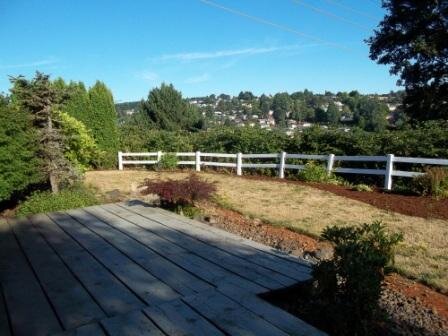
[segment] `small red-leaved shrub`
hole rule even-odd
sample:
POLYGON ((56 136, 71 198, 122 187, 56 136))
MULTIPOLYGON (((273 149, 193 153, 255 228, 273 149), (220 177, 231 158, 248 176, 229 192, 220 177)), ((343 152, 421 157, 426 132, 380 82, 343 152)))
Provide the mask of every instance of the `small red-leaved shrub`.
POLYGON ((157 181, 146 179, 142 185, 144 188, 142 192, 143 195, 154 194, 158 195, 162 206, 168 207, 187 206, 193 206, 196 201, 209 199, 216 191, 216 186, 213 184, 201 179, 196 175, 192 174, 187 178, 183 180, 173 180, 171 179, 164 181, 157 180, 157 181))

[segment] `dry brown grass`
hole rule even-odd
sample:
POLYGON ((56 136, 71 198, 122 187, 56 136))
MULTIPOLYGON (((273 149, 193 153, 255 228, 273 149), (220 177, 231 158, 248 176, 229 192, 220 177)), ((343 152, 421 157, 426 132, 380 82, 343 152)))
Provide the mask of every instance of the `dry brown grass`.
MULTIPOLYGON (((257 181, 221 174, 201 173, 201 177, 217 183, 219 200, 221 204, 249 216, 261 219, 272 224, 286 226, 316 236, 328 225, 349 225, 381 220, 392 230, 404 232, 405 241, 397 252, 396 261, 397 268, 406 275, 419 279, 444 291, 448 291, 448 221, 437 219, 425 219, 417 217, 412 217, 379 209, 364 203, 339 196, 307 186, 279 183, 272 181, 257 181)), ((124 193, 129 194, 146 178, 157 179, 178 179, 186 177, 189 173, 172 172, 125 171, 99 171, 86 173, 86 183, 93 185, 103 193, 117 188, 124 193)))

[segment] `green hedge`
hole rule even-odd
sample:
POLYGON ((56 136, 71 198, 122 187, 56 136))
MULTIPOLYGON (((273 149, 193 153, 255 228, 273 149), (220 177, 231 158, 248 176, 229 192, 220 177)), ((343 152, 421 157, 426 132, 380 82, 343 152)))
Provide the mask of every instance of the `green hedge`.
POLYGON ((344 132, 340 130, 330 130, 314 127, 290 137, 280 130, 267 130, 258 128, 244 127, 239 128, 225 127, 192 133, 186 132, 171 132, 147 129, 144 133, 140 129, 139 136, 129 139, 129 125, 124 126, 125 131, 121 139, 121 149, 127 151, 145 150, 152 151, 160 150, 165 152, 192 151, 238 153, 270 153, 279 152, 283 150, 290 153, 326 154, 333 153, 337 155, 382 155, 390 153, 400 156, 431 157, 448 158, 448 122, 428 122, 416 127, 402 130, 388 130, 380 132, 368 132, 358 129, 354 129, 349 132, 344 132))

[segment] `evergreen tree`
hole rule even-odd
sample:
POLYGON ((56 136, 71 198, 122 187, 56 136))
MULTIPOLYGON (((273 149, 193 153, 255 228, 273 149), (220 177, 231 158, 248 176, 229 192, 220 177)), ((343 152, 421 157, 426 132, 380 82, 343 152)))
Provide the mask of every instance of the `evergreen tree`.
POLYGON ((290 111, 291 101, 288 93, 284 92, 285 93, 277 93, 274 97, 272 106, 274 114, 273 115, 277 125, 281 126, 282 127, 286 126, 286 120, 288 112, 290 111))
POLYGON ((116 113, 113 97, 111 92, 104 83, 97 81, 94 86, 89 89, 88 93, 90 104, 90 111, 88 111, 88 116, 84 111, 79 111, 80 119, 92 132, 94 138, 100 150, 104 151, 105 153, 103 161, 98 164, 103 167, 108 168, 115 167, 117 154, 119 149, 117 111, 116 113))
POLYGON ((60 185, 75 180, 76 176, 69 161, 64 157, 64 144, 63 137, 59 129, 60 125, 58 118, 58 113, 57 108, 61 103, 60 96, 50 81, 49 76, 38 72, 32 80, 28 80, 21 76, 12 79, 13 87, 11 90, 13 103, 19 108, 24 110, 30 113, 34 127, 38 133, 39 143, 38 157, 42 159, 42 164, 43 171, 46 175, 51 187, 53 193, 59 193, 60 185))
POLYGON ((25 190, 29 185, 40 182, 42 178, 39 167, 41 163, 37 156, 38 144, 36 132, 33 130, 30 116, 24 111, 12 106, 4 97, 0 96, 0 201, 8 200, 14 194, 25 190))
POLYGON ((65 88, 69 98, 66 101, 62 110, 83 123, 84 125, 88 125, 91 117, 93 113, 88 93, 85 86, 83 82, 71 82, 65 88))
POLYGON ((181 93, 174 88, 172 84, 168 85, 162 83, 161 87, 153 89, 149 94, 147 100, 142 103, 142 111, 147 114, 152 123, 156 128, 170 131, 183 130, 190 130, 197 129, 202 127, 202 120, 198 110, 183 99, 181 93))

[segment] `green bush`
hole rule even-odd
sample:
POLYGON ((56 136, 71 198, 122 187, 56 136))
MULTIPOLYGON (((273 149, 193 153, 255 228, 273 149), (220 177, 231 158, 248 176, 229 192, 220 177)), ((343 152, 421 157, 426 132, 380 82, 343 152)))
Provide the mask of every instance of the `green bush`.
POLYGON ((60 112, 59 116, 61 124, 62 133, 64 136, 64 156, 81 172, 83 172, 89 168, 97 167, 105 152, 100 151, 91 133, 83 123, 75 118, 64 112, 60 112))
POLYGON ((376 322, 380 312, 378 303, 381 293, 385 272, 393 263, 395 248, 398 243, 403 240, 403 235, 396 233, 388 233, 384 225, 377 221, 370 224, 364 224, 360 226, 341 227, 335 226, 326 228, 322 234, 322 238, 334 244, 334 254, 332 259, 320 261, 313 269, 313 275, 315 279, 315 286, 316 296, 325 302, 326 315, 333 319, 332 323, 341 335, 369 335, 372 331, 372 322, 376 322))
POLYGON ((327 182, 331 180, 335 180, 333 175, 329 175, 325 167, 312 161, 311 161, 307 163, 306 162, 304 169, 299 172, 299 178, 304 181, 309 182, 327 182))
POLYGON ((178 159, 176 155, 171 153, 166 153, 164 154, 163 154, 160 160, 157 165, 158 169, 167 170, 175 170, 177 167, 178 159))
POLYGON ((85 187, 79 185, 71 188, 62 190, 57 194, 53 194, 49 191, 43 191, 35 192, 19 205, 16 215, 20 217, 40 213, 59 211, 83 207, 99 204, 93 192, 85 187))
POLYGON ((425 169, 425 174, 415 177, 412 182, 412 190, 419 195, 428 196, 442 197, 443 198, 448 197, 448 169, 440 167, 433 167, 425 169))

